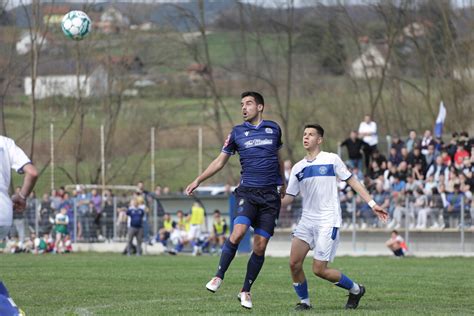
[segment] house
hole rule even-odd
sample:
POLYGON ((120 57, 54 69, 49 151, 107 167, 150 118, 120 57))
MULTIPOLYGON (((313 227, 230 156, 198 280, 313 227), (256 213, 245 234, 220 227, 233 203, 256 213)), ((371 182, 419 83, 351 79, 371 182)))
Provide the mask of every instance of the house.
POLYGON ((350 73, 351 77, 360 79, 369 78, 378 78, 382 77, 382 73, 385 66, 388 70, 390 67, 390 63, 386 60, 387 56, 388 49, 386 44, 374 44, 368 43, 365 47, 364 51, 361 56, 354 60, 350 66, 350 73))
POLYGON ((60 5, 56 4, 56 5, 45 4, 42 8, 43 14, 43 22, 46 26, 46 24, 55 25, 59 25, 62 21, 63 18, 65 14, 72 10, 71 6, 67 5, 60 5))
POLYGON ((121 11, 114 7, 110 6, 100 15, 100 20, 96 24, 97 29, 106 34, 119 33, 123 29, 128 29, 130 26, 130 21, 128 17, 124 15, 121 11))
POLYGON ((209 70, 208 66, 204 64, 194 63, 190 65, 189 65, 186 70, 188 75, 188 79, 192 82, 195 83, 201 80, 205 77, 209 75, 209 70))
MULTIPOLYGON (((38 75, 36 79, 35 94, 36 98, 41 99, 54 96, 75 97, 79 95, 77 88, 76 64, 74 60, 52 60, 41 62, 38 66, 38 75)), ((101 96, 107 94, 107 87, 108 83, 106 69, 100 64, 89 62, 82 62, 79 77, 80 93, 81 97, 101 96)), ((28 96, 32 95, 32 77, 27 75, 24 79, 24 93, 28 96)))

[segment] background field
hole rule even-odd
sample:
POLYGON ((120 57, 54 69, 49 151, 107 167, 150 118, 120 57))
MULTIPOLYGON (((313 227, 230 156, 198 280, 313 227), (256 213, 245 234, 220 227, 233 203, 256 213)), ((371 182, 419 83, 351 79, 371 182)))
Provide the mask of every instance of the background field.
MULTIPOLYGON (((254 310, 250 311, 242 310, 235 297, 241 287, 247 261, 246 255, 237 257, 227 274, 225 282, 219 293, 211 294, 204 289, 204 285, 213 274, 219 257, 159 256, 127 257, 116 254, 72 254, 64 256, 2 255, 0 262, 0 276, 8 287, 17 304, 29 315, 176 315, 209 314, 216 315, 249 313, 261 315, 279 315, 292 314, 294 305, 297 301, 289 279, 288 258, 268 258, 257 283, 253 287, 254 310)), ((392 315, 421 314, 426 315, 471 314, 474 307, 472 296, 474 285, 472 278, 472 258, 409 258, 398 260, 388 257, 339 257, 332 265, 367 286, 367 293, 354 315, 392 315)), ((343 308, 346 301, 346 292, 326 282, 309 276, 310 297, 315 307, 313 313, 329 315, 346 313, 343 308)), ((305 270, 310 272, 310 260, 306 261, 305 270)))

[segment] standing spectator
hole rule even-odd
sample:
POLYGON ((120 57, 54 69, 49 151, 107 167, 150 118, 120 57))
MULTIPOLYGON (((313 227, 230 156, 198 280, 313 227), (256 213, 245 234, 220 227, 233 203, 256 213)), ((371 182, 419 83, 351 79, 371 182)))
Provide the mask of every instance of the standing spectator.
POLYGON ((91 217, 90 202, 91 197, 90 194, 86 193, 82 186, 78 186, 77 191, 76 203, 77 207, 78 229, 78 239, 82 239, 87 240, 91 237, 90 230, 90 222, 91 217))
POLYGON ((52 189, 54 190, 51 190, 50 201, 51 199, 51 206, 54 212, 56 212, 60 210, 60 205, 62 201, 62 195, 61 197, 56 189, 52 189))
POLYGON ((407 249, 406 243, 401 235, 399 235, 398 231, 394 230, 393 230, 391 234, 391 238, 386 242, 386 246, 393 252, 396 257, 402 257, 404 256, 407 249))
POLYGON ((105 238, 102 235, 102 198, 100 194, 99 195, 97 191, 98 190, 94 189, 91 192, 91 213, 93 220, 94 232, 94 236, 96 236, 99 241, 101 241, 105 238))
POLYGON ((48 193, 44 193, 43 196, 40 206, 39 217, 39 236, 42 236, 51 232, 52 226, 51 220, 54 216, 54 212, 51 207, 51 202, 48 193))
POLYGON ((394 133, 392 141, 391 148, 395 148, 397 154, 401 156, 402 147, 403 148, 405 147, 405 143, 401 139, 398 133, 394 133))
POLYGON ((105 223, 105 233, 104 237, 109 241, 113 239, 114 223, 114 197, 111 191, 109 190, 105 190, 103 200, 104 198, 104 205, 102 214, 103 214, 102 218, 104 223, 105 223))
POLYGON ((32 191, 28 197, 25 212, 26 212, 27 226, 30 232, 34 232, 37 233, 37 220, 39 220, 39 218, 37 219, 39 209, 39 205, 38 200, 37 200, 35 191, 32 191))
POLYGON ((415 146, 419 146, 419 141, 415 130, 411 130, 409 133, 409 136, 406 142, 406 148, 410 154, 415 146))
POLYGON ((432 134, 430 130, 425 130, 424 135, 421 141, 421 152, 424 156, 425 155, 428 153, 428 146, 434 142, 433 139, 432 134))
POLYGON ((128 238, 127 255, 131 256, 132 247, 133 249, 133 239, 135 236, 137 243, 137 256, 142 256, 143 228, 143 219, 145 215, 144 209, 139 207, 138 201, 136 199, 132 199, 129 208, 126 213, 130 220, 130 225, 128 229, 128 238))
MULTIPOLYGON (((149 210, 151 196, 149 191, 146 190, 143 181, 139 181, 137 184, 137 188, 135 194, 138 197, 140 197, 139 203, 141 206, 145 211, 145 215, 143 221, 144 240, 150 245, 152 245, 152 241, 150 237, 150 232, 149 225, 150 221, 149 210)), ((167 190, 166 194, 169 194, 169 188, 166 190, 166 186, 161 193, 161 194, 165 195, 165 190, 166 192, 167 190)))
MULTIPOLYGON (((341 143, 341 147, 345 147, 347 148, 349 160, 345 163, 351 168, 357 167, 361 171, 363 167, 362 157, 362 150, 368 145, 363 141, 356 136, 358 136, 356 131, 351 131, 349 137, 341 143)), ((291 170, 291 165, 290 168, 291 170)), ((285 171, 286 173, 286 168, 285 171)))
POLYGON ((360 123, 358 131, 360 137, 368 146, 364 147, 365 163, 365 167, 368 168, 370 163, 370 159, 372 154, 377 147, 378 142, 377 127, 376 122, 372 120, 370 115, 365 115, 364 120, 360 123))

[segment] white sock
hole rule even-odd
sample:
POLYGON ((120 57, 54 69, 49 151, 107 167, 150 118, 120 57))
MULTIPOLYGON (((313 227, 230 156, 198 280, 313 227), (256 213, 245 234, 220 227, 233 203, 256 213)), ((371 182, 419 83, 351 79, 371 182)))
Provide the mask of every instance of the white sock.
POLYGON ((353 283, 353 287, 348 291, 352 294, 356 295, 360 293, 360 288, 358 284, 354 282, 353 283))
POLYGON ((310 299, 308 298, 306 299, 304 299, 299 302, 309 305, 312 305, 310 303, 310 299))

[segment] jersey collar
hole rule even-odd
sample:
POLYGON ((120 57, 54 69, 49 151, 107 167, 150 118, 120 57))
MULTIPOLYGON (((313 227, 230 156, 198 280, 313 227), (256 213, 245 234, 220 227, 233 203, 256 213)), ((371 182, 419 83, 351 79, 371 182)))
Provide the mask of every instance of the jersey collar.
POLYGON ((257 125, 253 125, 250 123, 246 121, 244 123, 245 126, 249 128, 256 129, 257 129, 263 124, 264 120, 262 119, 260 123, 257 125))

